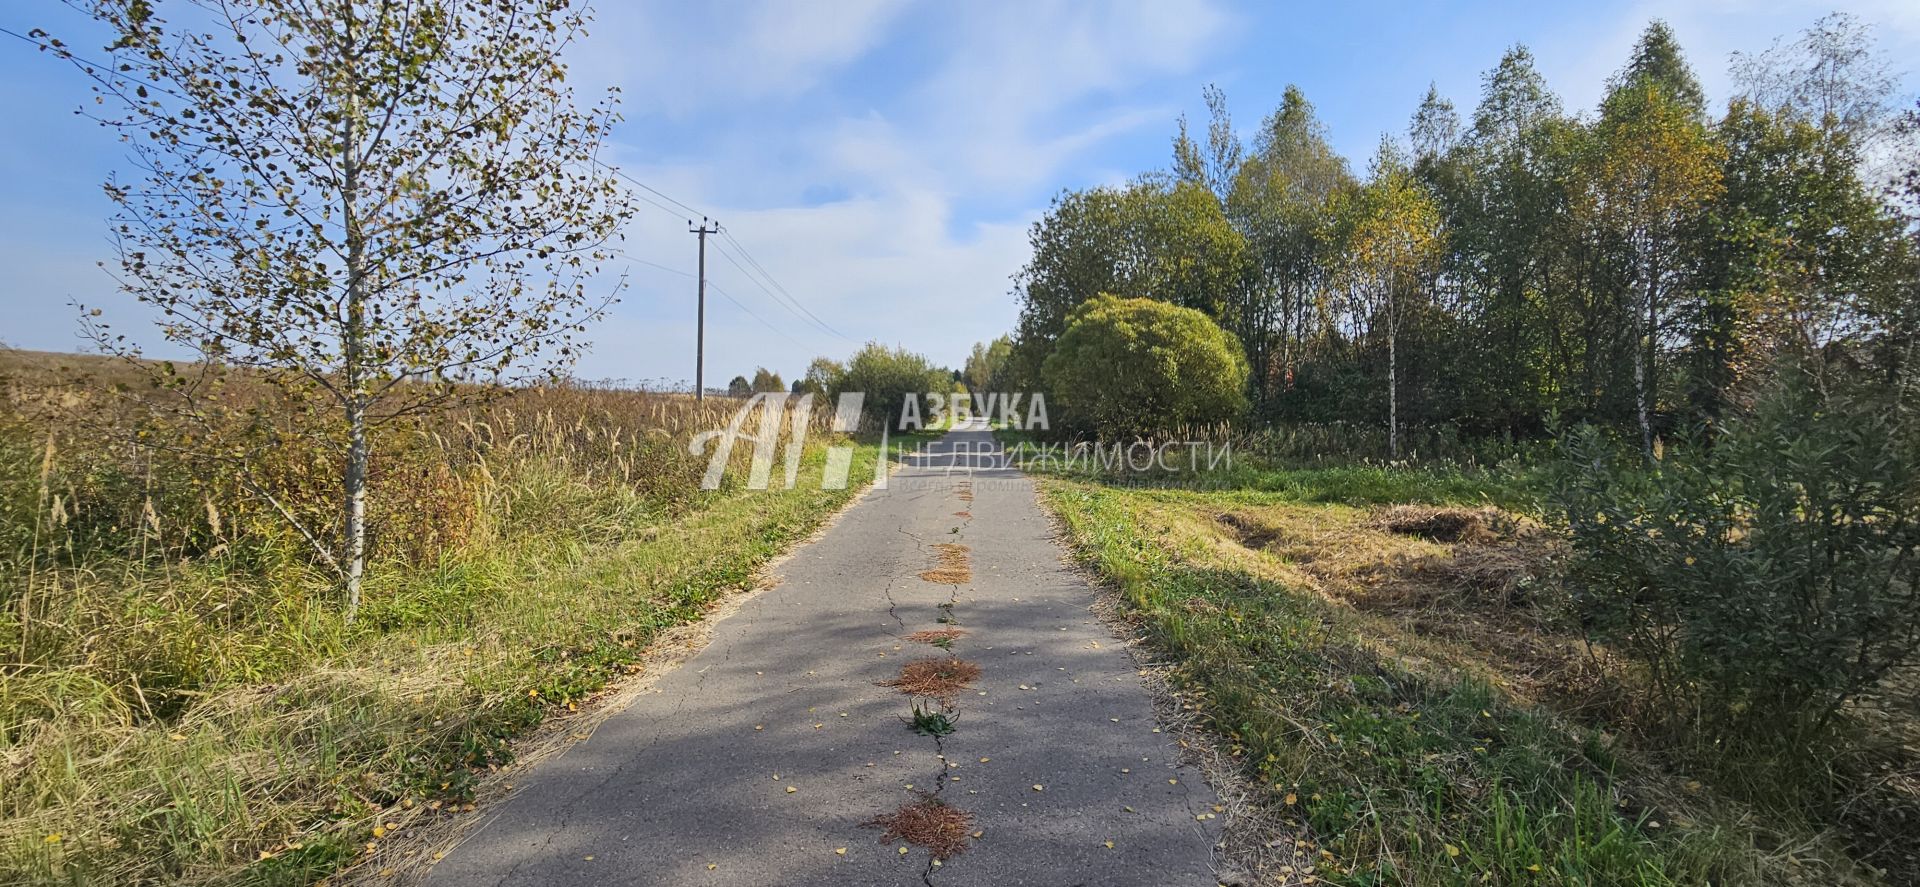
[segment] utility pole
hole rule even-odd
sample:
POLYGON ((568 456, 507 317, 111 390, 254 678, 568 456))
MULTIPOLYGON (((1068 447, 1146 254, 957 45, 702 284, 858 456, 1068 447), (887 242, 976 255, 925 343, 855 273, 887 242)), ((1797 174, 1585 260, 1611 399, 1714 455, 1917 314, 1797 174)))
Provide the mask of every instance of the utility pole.
POLYGON ((696 226, 689 220, 689 231, 698 235, 699 244, 698 279, 698 292, 695 389, 696 402, 704 402, 704 313, 706 282, 705 267, 705 244, 707 235, 719 233, 719 227, 716 221, 709 229, 709 219, 703 217, 700 225, 696 226))

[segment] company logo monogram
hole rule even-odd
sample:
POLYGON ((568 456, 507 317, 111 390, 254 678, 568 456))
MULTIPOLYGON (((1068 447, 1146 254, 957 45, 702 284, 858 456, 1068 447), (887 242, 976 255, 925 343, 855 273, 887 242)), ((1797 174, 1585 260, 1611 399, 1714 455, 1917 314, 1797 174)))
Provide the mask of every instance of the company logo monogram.
MULTIPOLYGON (((794 489, 813 414, 814 394, 793 395, 785 393, 765 392, 752 395, 734 414, 726 427, 696 434, 688 446, 690 454, 698 456, 713 448, 700 487, 705 490, 717 490, 737 444, 744 442, 753 445, 746 488, 753 490, 768 490, 777 454, 782 458, 782 489, 794 489), (757 413, 758 421, 752 434, 744 428, 757 413)), ((821 489, 835 490, 847 488, 855 448, 851 444, 828 447, 821 489)), ((836 433, 850 433, 858 428, 865 395, 860 391, 839 394, 830 428, 836 433)), ((875 484, 882 488, 886 487, 886 438, 884 430, 875 469, 875 484)))

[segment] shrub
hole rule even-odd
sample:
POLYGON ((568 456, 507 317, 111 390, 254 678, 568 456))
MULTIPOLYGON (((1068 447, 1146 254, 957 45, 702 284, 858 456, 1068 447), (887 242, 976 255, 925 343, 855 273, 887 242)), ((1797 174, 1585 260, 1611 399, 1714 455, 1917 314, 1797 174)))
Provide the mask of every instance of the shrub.
POLYGON ((826 357, 817 357, 809 364, 804 375, 793 382, 791 392, 797 395, 812 394, 824 397, 834 386, 835 382, 846 370, 841 364, 826 357))
POLYGON ((761 367, 756 369, 750 384, 751 391, 757 393, 778 393, 787 391, 786 384, 780 375, 765 368, 761 367))
POLYGON ((1570 574, 1578 614, 1596 635, 1643 663, 1653 691, 1653 721, 1694 730, 1706 740, 1778 742, 1801 749, 1830 729, 1842 708, 1914 655, 1920 624, 1920 460, 1906 419, 1879 396, 1822 392, 1802 373, 1788 372, 1743 413, 1729 420, 1712 446, 1690 445, 1650 468, 1588 430, 1569 434, 1554 496, 1576 551, 1570 574))
POLYGON ((1250 370, 1238 341, 1201 312, 1151 299, 1102 295, 1079 306, 1071 313, 1066 330, 1042 366, 1042 375, 1066 430, 1118 437, 1156 434, 1191 425, 1221 422, 1241 415, 1248 405, 1243 393, 1250 370))
MULTIPOLYGON (((829 385, 829 393, 836 397, 843 392, 864 392, 863 413, 869 422, 889 422, 897 430, 902 430, 903 409, 908 396, 947 391, 952 387, 950 373, 936 367, 925 357, 900 348, 891 348, 870 342, 852 357, 829 385)), ((931 418, 925 414, 926 404, 921 404, 919 415, 923 422, 931 418)))

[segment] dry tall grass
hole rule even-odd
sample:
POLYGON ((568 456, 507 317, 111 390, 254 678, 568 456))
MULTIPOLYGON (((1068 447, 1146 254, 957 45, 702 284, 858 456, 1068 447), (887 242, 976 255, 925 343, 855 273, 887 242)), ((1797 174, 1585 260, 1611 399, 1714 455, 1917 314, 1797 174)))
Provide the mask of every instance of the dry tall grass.
MULTIPOLYGON (((99 361, 0 352, 0 707, 0 883, 306 883, 362 856, 400 810, 459 816, 475 774, 512 756, 510 738, 554 710, 572 708, 634 660, 655 632, 697 617, 727 590, 750 583, 755 569, 850 495, 818 485, 743 495, 744 470, 727 471, 720 490, 698 489, 707 458, 687 451, 694 433, 726 424, 739 402, 576 386, 531 389, 383 434, 375 450, 374 573, 359 620, 344 620, 332 579, 248 484, 263 486, 301 515, 325 517, 339 497, 330 453, 286 445, 258 423, 217 430, 257 450, 244 478, 232 463, 196 459, 171 443, 192 432, 131 409, 112 387, 133 382, 99 361)), ((822 453, 813 445, 804 470, 817 476, 822 453)), ((741 470, 752 447, 734 450, 741 470)))

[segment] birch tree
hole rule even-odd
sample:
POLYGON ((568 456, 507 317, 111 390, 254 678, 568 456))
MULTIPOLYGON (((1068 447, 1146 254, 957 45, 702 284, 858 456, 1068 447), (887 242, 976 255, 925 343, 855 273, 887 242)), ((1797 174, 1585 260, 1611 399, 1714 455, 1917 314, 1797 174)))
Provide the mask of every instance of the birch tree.
POLYGON ((1383 139, 1373 162, 1368 182, 1358 190, 1347 240, 1349 265, 1355 290, 1371 306, 1370 314, 1384 321, 1387 353, 1388 449, 1391 460, 1401 458, 1399 427, 1400 383, 1399 338, 1408 313, 1421 297, 1440 244, 1440 212, 1421 187, 1391 139, 1383 139))
POLYGON ((1629 313, 1628 326, 1634 341, 1632 364, 1636 417, 1645 457, 1654 457, 1652 421, 1658 387, 1656 360, 1670 301, 1683 286, 1686 261, 1680 246, 1689 218, 1721 189, 1720 154, 1685 96, 1675 98, 1657 78, 1642 77, 1621 82, 1606 99, 1587 167, 1585 188, 1575 208, 1588 220, 1587 231, 1617 241, 1624 257, 1629 313))
MULTIPOLYGON (((325 407, 303 434, 337 459, 340 506, 332 526, 317 526, 281 502, 271 502, 340 580, 348 619, 358 607, 368 559, 367 498, 374 429, 452 403, 519 375, 558 371, 576 355, 575 334, 604 311, 618 284, 589 293, 596 269, 631 210, 625 189, 594 158, 616 116, 612 94, 582 109, 567 85, 562 53, 582 35, 588 13, 563 0, 411 0, 197 0, 180 6, 183 22, 164 21, 148 0, 76 0, 75 5, 111 28, 115 38, 105 65, 45 34, 38 36, 93 79, 100 122, 119 131, 136 175, 105 185, 117 211, 112 223, 125 292, 159 311, 164 340, 198 355, 193 371, 158 370, 166 407, 189 419, 211 422, 213 383, 230 375, 308 397, 325 407)), ((130 341, 95 321, 93 331, 104 347, 133 356, 130 341)), ((247 477, 247 452, 208 453, 247 477)))

